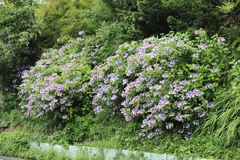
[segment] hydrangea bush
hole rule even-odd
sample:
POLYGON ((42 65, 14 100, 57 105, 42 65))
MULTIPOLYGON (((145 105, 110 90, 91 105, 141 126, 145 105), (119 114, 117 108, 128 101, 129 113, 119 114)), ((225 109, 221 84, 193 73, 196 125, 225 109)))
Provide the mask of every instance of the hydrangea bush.
MULTIPOLYGON (((78 38, 75 40, 69 40, 67 44, 63 45, 59 50, 52 50, 48 53, 44 53, 39 61, 29 71, 25 71, 22 76, 23 82, 19 88, 19 96, 21 99, 20 107, 25 111, 24 117, 39 117, 43 115, 51 115, 56 118, 69 119, 75 114, 82 115, 85 110, 90 110, 91 104, 91 96, 88 89, 86 83, 90 78, 90 69, 88 59, 89 54, 86 48, 80 48, 83 46, 84 40, 83 38, 78 38)), ((82 35, 84 31, 80 31, 79 34, 82 35)), ((90 53, 94 55, 94 52, 90 53)))
POLYGON ((92 104, 95 106, 95 114, 104 111, 113 116, 117 114, 123 114, 127 122, 134 118, 138 117, 141 121, 142 130, 139 135, 151 138, 165 131, 169 131, 179 133, 189 140, 193 131, 198 125, 203 117, 204 118, 213 104, 212 102, 219 90, 219 86, 223 80, 223 72, 226 67, 228 51, 224 44, 225 38, 215 36, 210 39, 207 38, 205 31, 201 30, 196 30, 194 36, 191 40, 189 34, 175 34, 171 33, 161 38, 151 37, 139 42, 126 43, 120 46, 115 55, 106 59, 105 63, 97 66, 91 73, 91 78, 88 85, 93 87, 94 96, 92 104))

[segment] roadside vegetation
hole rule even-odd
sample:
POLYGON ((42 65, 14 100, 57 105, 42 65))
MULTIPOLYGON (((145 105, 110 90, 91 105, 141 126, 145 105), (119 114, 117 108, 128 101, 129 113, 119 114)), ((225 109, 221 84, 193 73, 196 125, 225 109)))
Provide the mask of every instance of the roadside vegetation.
MULTIPOLYGON (((239 73, 240 53, 239 1, 224 0, 210 1, 198 0, 190 1, 182 0, 178 1, 174 0, 118 0, 114 1, 106 0, 50 0, 40 3, 30 0, 4 0, 0 5, 0 129, 0 154, 4 155, 38 159, 50 159, 41 154, 29 148, 29 141, 47 142, 53 144, 70 145, 82 145, 150 152, 174 154, 180 157, 190 156, 213 159, 239 159, 240 141, 239 73)), ((56 154, 52 152, 47 155, 56 154)))

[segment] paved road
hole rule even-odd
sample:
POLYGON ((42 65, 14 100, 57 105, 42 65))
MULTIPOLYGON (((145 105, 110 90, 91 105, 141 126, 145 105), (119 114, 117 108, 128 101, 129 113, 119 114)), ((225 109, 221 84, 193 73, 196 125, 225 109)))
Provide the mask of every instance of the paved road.
POLYGON ((26 159, 17 158, 13 157, 1 156, 0 155, 0 160, 24 160, 26 159))

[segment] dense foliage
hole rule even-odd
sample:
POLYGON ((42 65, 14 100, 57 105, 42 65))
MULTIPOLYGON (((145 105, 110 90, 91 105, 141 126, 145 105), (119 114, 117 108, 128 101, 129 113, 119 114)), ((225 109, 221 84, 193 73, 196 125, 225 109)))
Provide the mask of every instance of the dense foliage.
MULTIPOLYGON (((20 104, 21 108, 25 110, 25 117, 38 117, 45 114, 56 119, 60 118, 65 119, 72 118, 77 112, 80 116, 84 110, 90 110, 90 106, 91 104, 89 100, 91 96, 88 94, 88 90, 85 83, 89 80, 90 76, 90 68, 87 64, 88 62, 85 51, 85 48, 81 48, 80 52, 78 48, 84 39, 80 38, 76 40, 69 40, 69 42, 63 46, 58 50, 53 50, 47 53, 44 53, 41 58, 36 64, 36 65, 29 70, 24 72, 22 77, 24 82, 20 86, 19 96, 22 100, 20 104)), ((80 35, 83 34, 83 31, 79 31, 80 35)), ((94 52, 90 53, 94 55, 94 52)))
MULTIPOLYGON (((232 149, 239 146, 239 85, 240 17, 239 1, 225 0, 208 1, 204 0, 73 0, 50 0, 42 4, 32 0, 3 0, 0 4, 0 113, 0 129, 21 124, 32 129, 54 132, 50 137, 49 141, 64 144, 106 139, 110 147, 151 150, 158 151, 162 149, 175 154, 188 150, 187 155, 197 152, 224 159, 224 152, 217 151, 218 147, 232 149), (191 140, 182 143, 191 145, 180 150, 178 145, 183 139, 191 140), (205 150, 193 149, 194 138, 205 150), (211 142, 205 143, 210 138, 211 142), (167 135, 170 140, 166 141, 167 135)), ((230 153, 228 159, 234 156, 230 153)))
POLYGON ((203 127, 200 128, 202 133, 214 135, 216 138, 220 138, 222 141, 222 145, 234 145, 239 146, 240 139, 240 119, 239 114, 240 116, 239 97, 239 89, 240 85, 239 80, 239 60, 234 63, 234 64, 231 70, 230 69, 231 76, 229 77, 232 81, 231 82, 230 88, 228 88, 224 90, 217 96, 216 103, 212 109, 212 111, 211 115, 207 118, 205 124, 204 122, 203 127))
POLYGON ((170 30, 179 31, 184 31, 188 30, 192 28, 194 29, 203 28, 208 31, 209 34, 214 34, 219 33, 224 34, 225 38, 227 36, 233 40, 235 40, 231 38, 239 36, 239 11, 238 9, 240 4, 239 1, 219 0, 215 1, 195 0, 194 1, 188 0, 181 0, 177 1, 173 0, 118 0, 115 1, 103 0, 106 3, 111 7, 119 18, 126 23, 132 26, 128 31, 138 31, 138 39, 142 36, 147 37, 158 34, 163 33, 169 32, 170 30))
POLYGON ((20 80, 21 71, 29 68, 29 66, 34 64, 36 60, 40 57, 40 50, 38 40, 39 35, 38 31, 39 31, 41 27, 40 23, 36 19, 35 14, 35 10, 38 5, 31 0, 25 1, 17 1, 12 3, 7 1, 5 3, 0 5, 0 33, 1 31, 0 38, 0 46, 1 44, 0 53, 0 72, 1 90, 4 91, 7 89, 11 89, 22 82, 20 80))
POLYGON ((207 38, 204 31, 200 30, 195 31, 197 37, 191 41, 188 34, 171 34, 159 39, 153 37, 146 39, 139 43, 135 42, 122 44, 117 51, 115 56, 109 57, 104 64, 97 66, 95 70, 91 73, 92 77, 89 84, 94 86, 93 90, 95 94, 93 99, 94 109, 96 113, 105 110, 106 114, 117 114, 122 113, 127 121, 131 121, 134 117, 141 117, 143 130, 139 133, 143 136, 147 134, 149 138, 153 138, 154 136, 159 134, 165 129, 170 130, 172 129, 180 133, 184 133, 187 139, 197 124, 198 126, 200 118, 208 114, 208 108, 211 108, 213 104, 212 102, 219 91, 218 87, 220 87, 224 81, 222 77, 228 63, 228 53, 224 47, 224 38, 215 36, 213 40, 207 38))
POLYGON ((112 19, 112 14, 110 9, 100 0, 71 0, 73 1, 65 0, 50 0, 48 5, 40 9, 39 12, 42 18, 44 23, 44 27, 43 32, 41 38, 43 42, 43 47, 52 47, 57 41, 60 36, 68 35, 72 37, 78 37, 78 30, 84 30, 86 34, 90 35, 95 33, 100 26, 103 21, 108 21, 112 19))

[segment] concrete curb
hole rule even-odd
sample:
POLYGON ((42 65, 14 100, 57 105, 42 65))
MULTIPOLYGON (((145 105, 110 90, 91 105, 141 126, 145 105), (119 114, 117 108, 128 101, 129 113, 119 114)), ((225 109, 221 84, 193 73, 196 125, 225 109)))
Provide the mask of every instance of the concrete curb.
MULTIPOLYGON (((50 149, 54 149, 58 152, 60 153, 64 153, 69 156, 74 157, 75 157, 79 154, 84 155, 86 152, 91 158, 91 156, 96 155, 100 153, 103 153, 104 157, 105 160, 108 160, 115 157, 118 153, 121 153, 125 155, 131 154, 138 155, 140 154, 142 158, 147 158, 151 160, 177 160, 177 157, 173 155, 163 154, 149 153, 145 152, 141 152, 125 150, 114 149, 106 148, 91 147, 85 146, 74 146, 70 145, 66 147, 64 147, 60 145, 51 145, 47 143, 31 142, 30 141, 30 145, 32 148, 36 148, 39 149, 43 151, 46 151, 50 149)), ((208 159, 190 157, 190 158, 183 159, 187 160, 215 160, 213 159, 208 159)))
POLYGON ((0 160, 26 160, 24 159, 18 158, 5 156, 0 156, 0 160))

